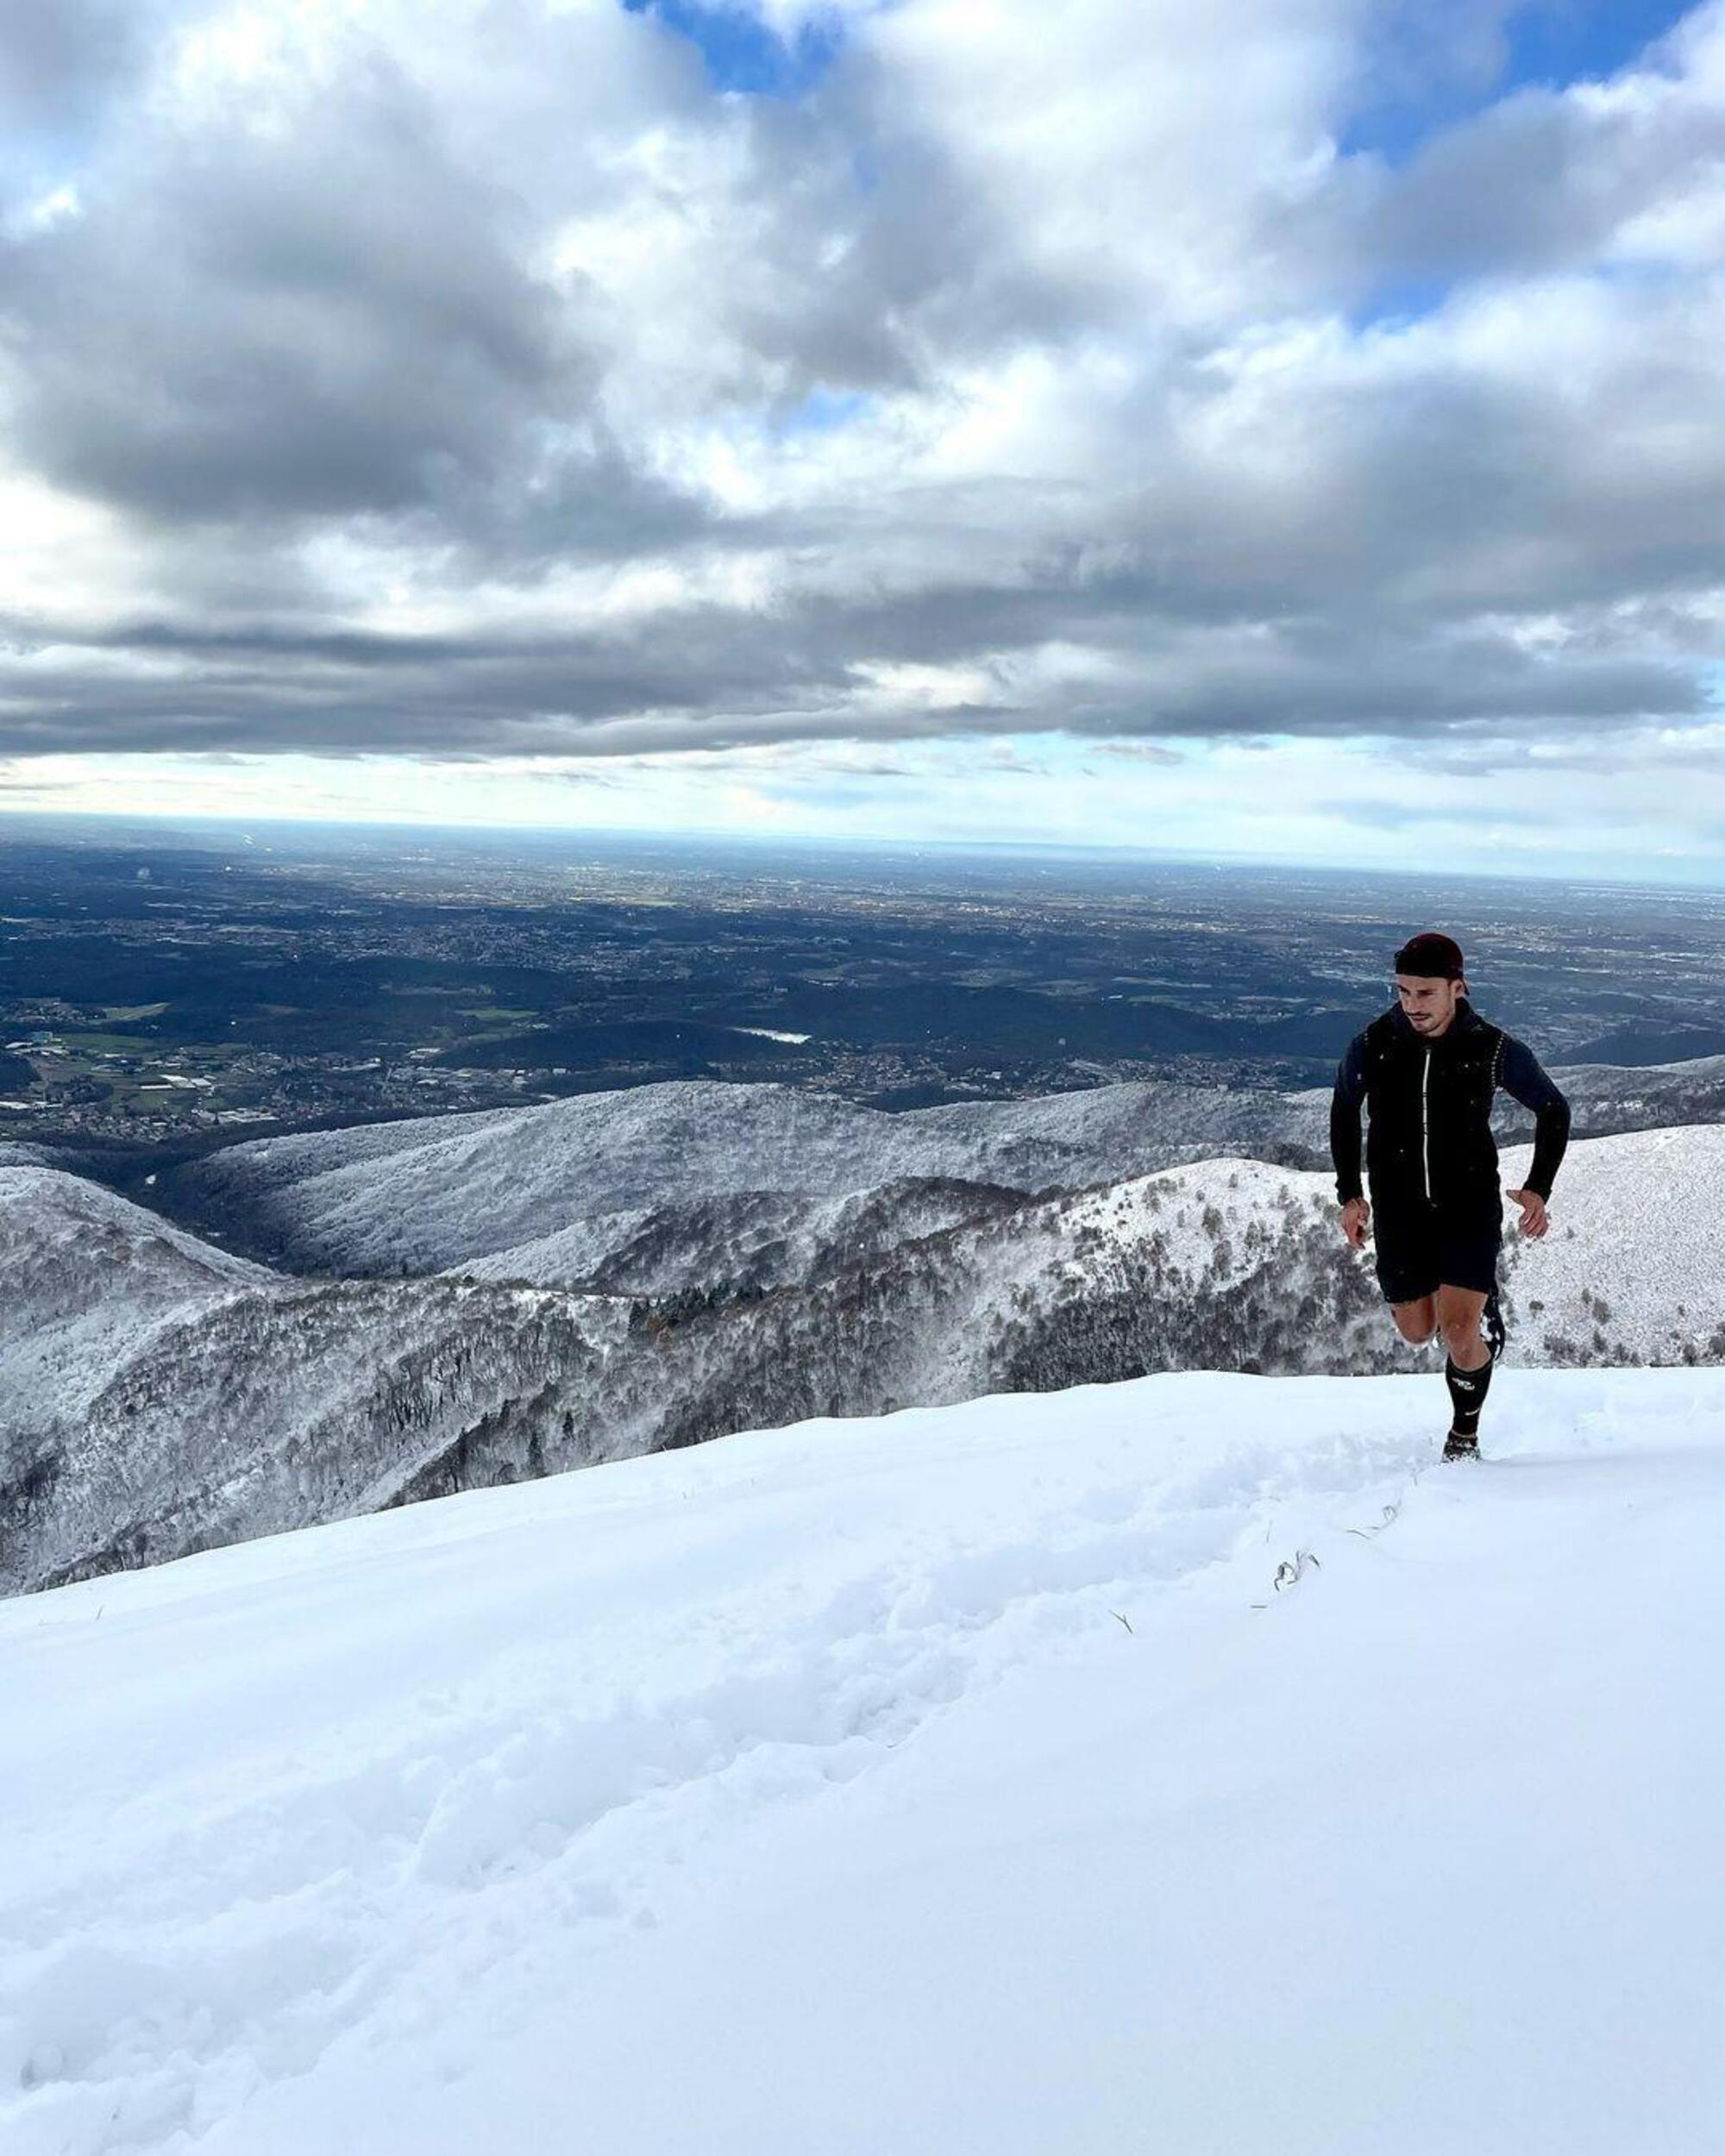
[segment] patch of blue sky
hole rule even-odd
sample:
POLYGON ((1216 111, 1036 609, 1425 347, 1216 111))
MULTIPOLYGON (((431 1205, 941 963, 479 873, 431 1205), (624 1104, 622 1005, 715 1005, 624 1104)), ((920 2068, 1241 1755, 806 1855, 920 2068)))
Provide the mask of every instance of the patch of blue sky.
POLYGON ((1694 9, 1694 0, 1522 0, 1510 9, 1502 26, 1498 67, 1488 77, 1432 72, 1416 91, 1401 91, 1361 105, 1341 132, 1339 147, 1343 155, 1368 154, 1394 166, 1407 162, 1429 138, 1522 90, 1538 86, 1559 91, 1579 81, 1604 79, 1628 66, 1694 9))
POLYGON ((781 36, 742 0, 704 5, 698 0, 620 0, 626 11, 651 16, 670 31, 688 40, 699 50, 715 89, 725 92, 794 98, 807 93, 827 71, 843 45, 843 29, 837 16, 818 18, 803 24, 790 40, 781 36))
POLYGON ((60 122, 32 126, 27 116, 22 123, 9 128, 0 137, 0 185, 9 198, 4 209, 16 215, 24 203, 43 199, 59 189, 75 183, 91 153, 92 129, 60 122))
POLYGON ((862 392, 831 390, 818 386, 794 405, 773 417, 770 430, 780 436, 829 434, 843 428, 869 411, 873 400, 862 392))
MULTIPOLYGON (((1349 329, 1357 335, 1374 330, 1388 333, 1408 327, 1434 314, 1458 287, 1455 279, 1408 276, 1393 278, 1348 311, 1349 329)), ((1639 288, 1651 292, 1683 286, 1691 274, 1684 264, 1650 259, 1591 262, 1585 268, 1585 276, 1595 285, 1639 288)))
POLYGON ((1350 327, 1356 335, 1372 329, 1390 330, 1409 325, 1435 312, 1453 287, 1448 279, 1410 277, 1397 279, 1376 290, 1349 313, 1350 327))
POLYGON ((1560 87, 1577 81, 1603 79, 1621 71, 1687 15, 1697 11, 1693 0, 1537 0, 1515 10, 1504 27, 1508 56, 1502 88, 1506 92, 1531 85, 1560 87))

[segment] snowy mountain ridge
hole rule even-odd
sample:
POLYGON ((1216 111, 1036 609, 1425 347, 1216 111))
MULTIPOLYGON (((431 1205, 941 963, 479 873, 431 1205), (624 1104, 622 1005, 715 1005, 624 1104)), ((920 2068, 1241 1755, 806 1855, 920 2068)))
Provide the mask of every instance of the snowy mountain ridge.
POLYGON ((1028 1190, 1076 1185, 1270 1140, 1288 1121, 1283 1097, 1195 1087, 1133 1086, 1035 1101, 888 1112, 790 1086, 689 1080, 576 1097, 533 1107, 251 1142, 223 1149, 179 1175, 180 1188, 244 1214, 290 1264, 364 1275, 442 1269, 563 1232, 577 1220, 770 1191, 835 1199, 900 1181, 946 1180, 1028 1190))
MULTIPOLYGON (((1328 1175, 1223 1157, 1082 1192, 1031 1198, 990 1189, 908 1184, 813 1219, 806 1200, 756 1193, 688 1238, 682 1220, 581 1225, 589 1275, 555 1286, 510 1278, 507 1253, 478 1277, 314 1282, 273 1275, 162 1233, 161 1222, 98 1192, 104 1219, 121 1222, 99 1280, 57 1326, 42 1301, 0 1357, 0 1579, 34 1587, 389 1504, 668 1448, 817 1414, 855 1414, 1185 1369, 1377 1373, 1427 1366, 1390 1329, 1365 1257, 1340 1245, 1328 1175), (43 1368, 81 1359, 77 1386, 43 1386, 43 1368), (79 1332, 85 1305, 100 1300, 107 1329, 98 1340, 79 1332), (146 1275, 132 1320, 129 1267, 146 1275)), ((1725 1127, 1581 1141, 1565 1164, 1555 1232, 1540 1244, 1509 1240, 1503 1274, 1515 1359, 1524 1363, 1701 1363, 1725 1358, 1725 1225, 1709 1196, 1725 1175, 1725 1127)), ((81 1234, 90 1187, 39 1170, 30 1206, 6 1209, 47 1249, 81 1234)), ((54 1264, 25 1257, 25 1277, 53 1278, 54 1264)), ((1526 1150, 1505 1156, 1507 1181, 1525 1172, 1526 1150)))
MULTIPOLYGON (((1288 1094, 1146 1080, 1036 1098, 888 1112, 787 1085, 687 1081, 577 1096, 540 1106, 242 1142, 179 1172, 172 1190, 198 1217, 240 1223, 259 1253, 292 1269, 376 1275, 447 1269, 561 1234, 580 1221, 787 1191, 807 1199, 837 1199, 908 1181, 972 1183, 1026 1194, 1085 1186, 1230 1154, 1320 1170, 1327 1161, 1327 1092, 1288 1094)), ((1725 1056, 1645 1071, 1591 1066, 1559 1074, 1571 1093, 1577 1135, 1725 1120, 1725 1056)), ((1531 1126, 1518 1105, 1502 1095, 1496 1121, 1504 1141, 1531 1126)))

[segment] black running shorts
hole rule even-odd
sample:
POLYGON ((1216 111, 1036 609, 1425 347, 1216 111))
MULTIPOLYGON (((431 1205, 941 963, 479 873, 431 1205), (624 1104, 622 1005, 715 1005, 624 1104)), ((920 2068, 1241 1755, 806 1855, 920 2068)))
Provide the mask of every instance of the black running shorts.
POLYGON ((1445 1285, 1489 1294, 1494 1289, 1502 1238, 1502 1207, 1488 1213, 1473 1206, 1458 1214, 1420 1197, 1382 1209, 1374 1205, 1371 1219, 1377 1276, 1386 1303, 1394 1304, 1419 1300, 1445 1285))

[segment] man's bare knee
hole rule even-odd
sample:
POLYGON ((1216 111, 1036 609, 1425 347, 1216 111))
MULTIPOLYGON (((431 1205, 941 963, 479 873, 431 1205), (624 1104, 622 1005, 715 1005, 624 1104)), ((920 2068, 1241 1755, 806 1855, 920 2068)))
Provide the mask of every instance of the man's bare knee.
POLYGON ((1404 1339, 1414 1344, 1422 1344, 1430 1340, 1436 1328, 1436 1316, 1433 1299, 1428 1296, 1416 1301, 1391 1306, 1391 1313, 1395 1323, 1404 1339))
POLYGON ((1485 1298, 1472 1293, 1453 1294, 1445 1290, 1436 1300, 1436 1324, 1450 1357, 1463 1367, 1471 1367, 1477 1359, 1476 1351, 1481 1345, 1480 1313, 1485 1298))

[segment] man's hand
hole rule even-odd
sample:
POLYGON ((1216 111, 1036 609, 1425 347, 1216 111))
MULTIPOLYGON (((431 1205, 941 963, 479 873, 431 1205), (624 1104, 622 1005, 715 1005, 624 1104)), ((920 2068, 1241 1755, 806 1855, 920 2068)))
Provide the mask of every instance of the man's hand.
POLYGON ((1348 1200, 1341 1208, 1341 1226, 1343 1233, 1349 1244, 1357 1249, 1364 1247, 1371 1210, 1368 1201, 1363 1196, 1348 1200))
POLYGON ((1546 1234, 1549 1226, 1549 1219, 1545 1201, 1537 1192, 1527 1188, 1509 1191, 1509 1197, 1522 1207, 1518 1228, 1524 1236, 1537 1238, 1546 1234))

